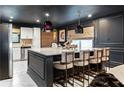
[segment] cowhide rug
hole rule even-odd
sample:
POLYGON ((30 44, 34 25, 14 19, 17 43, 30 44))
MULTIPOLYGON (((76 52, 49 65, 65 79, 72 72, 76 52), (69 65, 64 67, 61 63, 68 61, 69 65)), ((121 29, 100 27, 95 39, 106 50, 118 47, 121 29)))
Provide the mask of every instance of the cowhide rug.
POLYGON ((109 73, 101 73, 97 75, 90 84, 89 87, 124 87, 124 86, 113 74, 109 73))

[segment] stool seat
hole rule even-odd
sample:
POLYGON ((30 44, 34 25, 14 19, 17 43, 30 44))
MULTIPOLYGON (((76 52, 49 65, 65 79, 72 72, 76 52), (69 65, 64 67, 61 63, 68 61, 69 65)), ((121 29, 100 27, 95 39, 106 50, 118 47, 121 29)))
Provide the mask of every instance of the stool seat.
POLYGON ((64 63, 55 63, 54 66, 56 69, 63 70, 73 68, 73 63, 66 63, 68 64, 64 63), (67 64, 67 69, 66 67, 67 64))
POLYGON ((102 61, 108 61, 109 59, 109 57, 102 57, 102 61))
POLYGON ((90 63, 95 64, 101 63, 101 59, 99 58, 93 58, 95 59, 90 59, 90 63))
POLYGON ((84 61, 80 60, 81 61, 74 62, 74 66, 85 66, 89 64, 89 62, 88 61, 84 61))

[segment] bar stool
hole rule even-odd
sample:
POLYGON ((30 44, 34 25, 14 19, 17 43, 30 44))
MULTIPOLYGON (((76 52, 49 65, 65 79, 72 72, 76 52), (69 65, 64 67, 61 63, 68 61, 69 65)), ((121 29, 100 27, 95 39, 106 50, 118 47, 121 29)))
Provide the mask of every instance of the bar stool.
POLYGON ((95 64, 96 66, 96 71, 98 74, 99 70, 99 65, 102 61, 102 55, 103 49, 99 48, 94 48, 94 54, 91 58, 90 56, 90 64, 95 64))
MULTIPOLYGON (((81 71, 78 69, 79 76, 81 72, 83 75, 83 87, 85 84, 84 79, 85 75, 84 77, 85 73, 85 71, 86 71, 84 67, 87 66, 88 66, 88 70, 87 70, 88 72, 90 68, 89 65, 90 67, 89 63, 90 51, 88 50, 81 50, 80 53, 80 58, 77 60, 75 60, 74 65, 74 66, 78 68, 82 67, 83 68, 81 71)), ((89 73, 88 75, 88 86, 89 84, 89 73)))
MULTIPOLYGON (((109 66, 109 70, 110 68, 110 61, 109 63, 110 55, 110 48, 103 48, 103 53, 102 62, 105 68, 105 64, 106 65, 109 65, 108 68, 109 66)), ((107 66, 106 67, 105 71, 107 71, 107 66)))
POLYGON ((74 56, 75 58, 74 54, 75 56, 74 51, 70 50, 64 50, 66 51, 62 51, 61 60, 60 62, 54 62, 54 68, 59 69, 57 70, 61 70, 65 72, 65 83, 67 88, 67 84, 69 79, 69 75, 68 70, 71 69, 72 69, 72 73, 71 74, 73 78, 73 86, 74 86, 74 77, 73 77, 74 75, 74 67, 73 69, 74 65, 74 56))

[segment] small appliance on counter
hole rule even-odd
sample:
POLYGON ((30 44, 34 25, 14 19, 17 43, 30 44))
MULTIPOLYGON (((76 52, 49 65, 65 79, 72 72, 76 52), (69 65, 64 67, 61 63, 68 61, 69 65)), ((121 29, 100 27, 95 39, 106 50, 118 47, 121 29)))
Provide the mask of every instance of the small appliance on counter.
POLYGON ((54 44, 53 42, 51 47, 53 48, 57 48, 59 46, 55 43, 54 44))

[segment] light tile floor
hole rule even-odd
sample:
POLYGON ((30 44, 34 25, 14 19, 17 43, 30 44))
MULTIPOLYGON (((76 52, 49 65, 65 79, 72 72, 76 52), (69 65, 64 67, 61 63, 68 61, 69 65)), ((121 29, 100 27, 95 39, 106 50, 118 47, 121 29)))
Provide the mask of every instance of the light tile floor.
MULTIPOLYGON (((83 87, 83 83, 81 82, 76 79, 74 79, 74 87, 79 87, 83 87)), ((59 84, 55 84, 54 82, 53 87, 63 87, 63 86, 59 84)), ((88 81, 86 80, 83 82, 85 83, 84 87, 87 87, 88 85, 88 81)), ((67 82, 67 87, 73 87, 73 86, 68 83, 67 82)), ((93 79, 94 78, 90 77, 89 83, 93 80, 93 79)), ((72 80, 68 80, 71 82, 72 84, 72 80)), ((87 77, 86 75, 85 77, 87 77)), ((82 79, 82 81, 83 81, 83 80, 82 79)))
POLYGON ((35 83, 26 72, 27 72, 27 62, 25 61, 20 61, 18 62, 14 62, 13 65, 13 78, 12 79, 2 80, 0 82, 0 87, 36 87, 37 85, 35 83))
POLYGON ((124 83, 124 65, 119 65, 121 66, 117 66, 113 68, 112 67, 109 71, 108 69, 108 73, 112 73, 123 85, 124 83))

